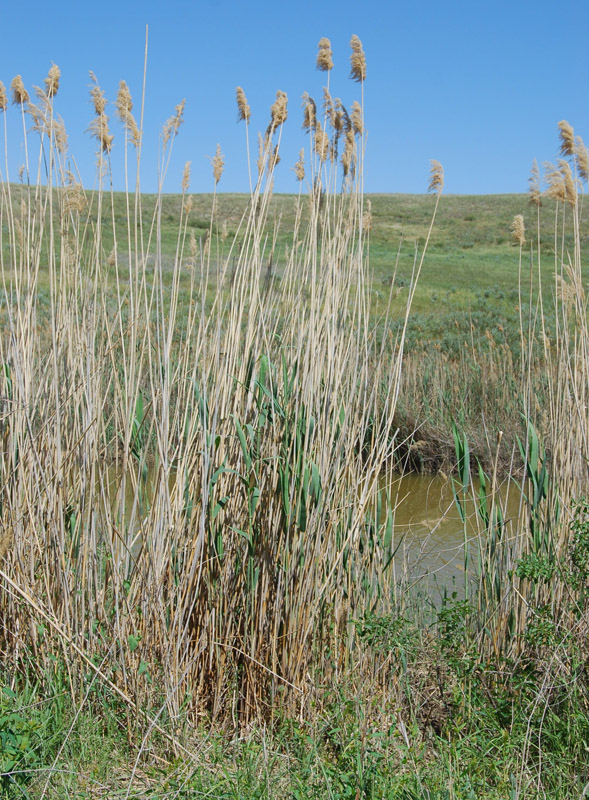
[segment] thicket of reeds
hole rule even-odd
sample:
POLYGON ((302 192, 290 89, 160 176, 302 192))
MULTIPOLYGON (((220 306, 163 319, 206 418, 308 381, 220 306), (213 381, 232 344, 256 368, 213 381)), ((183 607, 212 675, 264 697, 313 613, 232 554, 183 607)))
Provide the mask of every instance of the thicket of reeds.
MULTIPOLYGON (((547 669, 536 706, 548 705, 557 685, 575 686, 587 632, 588 510, 576 504, 587 488, 589 330, 579 242, 580 181, 588 179, 586 150, 562 124, 563 160, 547 170, 549 194, 558 200, 554 242, 571 219, 577 236, 572 253, 555 247, 556 337, 551 345, 543 329, 542 292, 528 331, 522 327, 522 365, 494 350, 481 365, 481 387, 518 382, 522 418, 521 457, 524 468, 519 516, 508 520, 499 490, 502 438, 493 421, 488 424, 493 457, 477 471, 466 436, 454 429, 456 504, 464 510, 467 495, 475 493, 479 534, 475 544, 465 528, 465 603, 440 611, 441 650, 428 630, 421 633, 420 672, 411 673, 396 635, 407 620, 409 600, 399 587, 395 556, 398 541, 383 476, 420 442, 402 442, 395 421, 400 393, 417 380, 418 367, 401 375, 407 321, 426 250, 417 254, 404 317, 372 318, 369 253, 370 207, 363 194, 364 127, 362 97, 348 109, 330 93, 331 58, 328 40, 321 40, 318 67, 328 75, 322 104, 304 94, 304 147, 295 168, 300 183, 295 230, 282 274, 274 273, 277 224, 268 213, 289 105, 279 90, 252 164, 250 201, 231 243, 217 223, 224 158, 220 147, 212 161, 213 196, 209 233, 196 240, 191 225, 190 167, 186 165, 174 263, 162 255, 161 213, 165 174, 182 124, 183 102, 162 128, 160 186, 152 219, 145 224, 140 183, 142 134, 127 86, 122 81, 115 105, 125 149, 126 220, 115 218, 109 171, 113 142, 106 100, 95 79, 92 89, 99 189, 89 193, 70 171, 65 128, 57 112, 59 72, 55 66, 31 99, 18 76, 12 83, 14 110, 0 91, 0 112, 22 114, 26 160, 19 185, 3 178, 0 197, 1 531, 1 637, 5 671, 43 680, 60 669, 79 709, 97 686, 124 702, 131 721, 164 733, 182 748, 174 727, 186 719, 243 725, 282 712, 312 717, 334 685, 354 681, 380 705, 374 715, 413 713, 430 724, 434 705, 447 720, 464 674, 458 670, 447 686, 436 660, 447 646, 476 672, 495 657, 502 664, 484 686, 487 693, 532 656, 547 669), (540 377, 549 406, 538 410, 534 390, 540 377), (532 340, 542 341, 544 372, 532 358, 532 340), (574 641, 575 663, 566 653, 574 641)), ((447 364, 429 377, 451 404, 462 370, 455 363, 449 386, 447 364)), ((353 37, 351 75, 362 91, 367 67, 360 42, 353 37)), ((249 159, 251 114, 243 89, 236 92, 249 159)), ((444 180, 441 165, 432 161, 432 224, 444 180)), ((539 275, 536 248, 524 286, 539 275)), ((525 231, 515 226, 525 271, 525 231)))
MULTIPOLYGON (((214 195, 209 236, 197 241, 190 231, 189 164, 181 187, 184 195, 174 264, 163 264, 160 236, 160 212, 165 173, 182 121, 183 103, 163 127, 160 192, 151 224, 143 224, 140 187, 141 137, 127 86, 122 82, 115 108, 123 126, 128 180, 127 217, 122 225, 113 215, 109 176, 112 136, 105 97, 93 77, 92 94, 100 189, 89 194, 70 171, 65 130, 57 113, 59 72, 56 67, 32 100, 16 78, 12 86, 16 113, 22 114, 27 157, 20 184, 1 183, 2 333, 2 590, 3 648, 9 663, 42 676, 58 658, 69 674, 72 693, 81 700, 92 682, 104 683, 137 711, 153 701, 175 719, 182 710, 240 722, 268 716, 275 704, 302 712, 314 698, 318 675, 335 675, 353 665, 351 618, 391 606, 395 541, 390 510, 382 528, 382 473, 397 447, 393 422, 399 387, 404 326, 385 357, 371 328, 367 239, 371 212, 363 197, 363 113, 360 101, 347 108, 325 88, 322 105, 304 95, 305 150, 296 166, 301 188, 297 208, 307 221, 296 226, 284 275, 272 275, 273 231, 267 213, 287 110, 287 95, 278 91, 252 174, 251 199, 230 252, 222 254, 222 231, 215 226, 218 198, 214 195)), ((362 89, 367 67, 359 40, 352 40, 352 75, 362 89)), ((238 110, 248 138, 250 113, 243 90, 237 89, 238 110)), ((442 188, 441 166, 432 165, 433 214, 442 188)), ((212 164, 215 190, 222 176, 223 156, 219 147, 212 164)), ((323 46, 318 65, 330 76, 323 46)))

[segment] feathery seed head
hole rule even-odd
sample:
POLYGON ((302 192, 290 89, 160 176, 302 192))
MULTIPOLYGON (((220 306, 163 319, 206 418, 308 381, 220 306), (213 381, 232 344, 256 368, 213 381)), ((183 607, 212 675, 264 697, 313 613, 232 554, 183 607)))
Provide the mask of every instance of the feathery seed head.
POLYGON ((344 151, 342 154, 342 165, 344 177, 353 177, 355 170, 355 143, 353 131, 349 127, 345 132, 345 138, 344 151))
POLYGON ((299 182, 304 180, 305 174, 304 149, 299 150, 299 158, 294 167, 294 171, 297 179, 299 182))
POLYGON ((236 97, 238 109, 238 122, 243 120, 248 124, 251 114, 251 110, 246 98, 244 91, 241 87, 237 87, 236 92, 236 97))
POLYGON ((186 102, 184 98, 175 108, 175 113, 168 119, 163 128, 162 133, 162 137, 164 148, 167 145, 171 137, 177 135, 179 129, 183 121, 183 115, 186 102))
POLYGON ((6 90, 4 85, 0 80, 0 111, 5 111, 7 104, 7 97, 6 90))
POLYGON ((11 82, 11 87, 13 99, 13 103, 21 106, 29 101, 29 95, 24 85, 21 75, 16 75, 11 82))
POLYGON ((575 151, 577 170, 580 179, 586 182, 589 182, 589 156, 588 151, 581 137, 577 135, 575 142, 575 151))
POLYGON ((272 132, 285 122, 287 118, 287 94, 284 92, 279 90, 276 94, 276 99, 271 108, 271 122, 267 131, 272 132))
POLYGON ((182 181, 181 185, 183 194, 184 192, 185 194, 188 190, 190 182, 191 168, 191 162, 189 161, 185 163, 183 172, 182 181))
POLYGON ((325 71, 329 71, 333 68, 333 64, 331 44, 328 38, 322 37, 318 44, 318 52, 316 65, 318 70, 325 71))
POLYGON ((442 165, 437 161, 432 159, 430 162, 431 166, 430 171, 430 179, 428 187, 428 192, 431 192, 440 195, 443 189, 444 183, 444 173, 442 165))
POLYGON ((320 122, 318 120, 315 127, 315 149, 319 157, 321 162, 325 162, 329 153, 329 138, 320 122))
POLYGON ((354 101, 351 108, 351 116, 350 114, 352 128, 354 133, 358 135, 363 135, 363 118, 362 109, 358 101, 354 101))
POLYGON ((529 180, 529 204, 540 207, 542 204, 540 184, 540 173, 536 159, 534 159, 529 180))
POLYGON ((568 162, 561 159, 559 162, 559 166, 563 179, 565 191, 565 198, 567 203, 573 207, 577 201, 577 190, 570 166, 568 162))
POLYGON ((213 171, 215 185, 217 185, 221 177, 224 170, 224 156, 222 152, 219 144, 217 144, 215 156, 211 160, 213 171))
POLYGON ((512 237, 513 243, 522 247, 525 243, 525 229, 523 216, 521 214, 515 216, 511 225, 512 237))
POLYGON ((45 86, 45 91, 48 98, 54 97, 58 91, 60 78, 60 70, 58 66, 53 63, 47 76, 44 80, 45 86))
POLYGON ((303 129, 308 131, 315 128, 316 120, 316 105, 314 100, 305 92, 302 97, 302 105, 304 110, 303 129))
POLYGON ((544 175, 547 186, 545 192, 547 196, 559 202, 566 202, 566 191, 564 177, 560 169, 555 165, 550 162, 544 162, 545 175, 544 175))
POLYGON ((363 219, 363 227, 364 231, 368 232, 372 230, 373 217, 372 216, 372 206, 371 201, 369 198, 366 202, 366 208, 364 212, 363 219))
POLYGON ((258 152, 257 167, 259 177, 262 173, 264 168, 265 159, 265 155, 267 151, 268 147, 268 135, 263 138, 261 134, 262 133, 258 133, 258 152))
POLYGON ((269 156, 267 166, 267 172, 270 176, 280 161, 281 159, 279 153, 279 148, 276 144, 273 151, 269 156))
POLYGON ((561 146, 560 153, 564 156, 570 156, 574 154, 575 148, 575 140, 573 128, 567 121, 561 120, 558 124, 561 146))
POLYGON ((117 115, 126 128, 134 145, 138 147, 140 140, 140 133, 134 117, 132 113, 133 104, 131 95, 128 87, 125 81, 120 81, 116 104, 117 115))
POLYGON ((363 82, 366 78, 366 60, 361 41, 356 35, 353 35, 350 41, 350 45, 352 52, 350 57, 351 69, 350 77, 357 82, 363 82))

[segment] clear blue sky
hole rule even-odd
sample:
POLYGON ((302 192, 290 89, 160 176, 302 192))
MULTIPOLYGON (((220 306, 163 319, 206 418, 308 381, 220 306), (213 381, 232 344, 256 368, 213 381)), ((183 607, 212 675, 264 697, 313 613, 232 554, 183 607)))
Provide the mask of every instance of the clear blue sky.
MULTIPOLYGON (((236 122, 235 86, 242 85, 252 109, 251 134, 265 129, 276 90, 288 92, 289 110, 275 185, 276 191, 297 191, 292 168, 299 148, 305 145, 300 98, 304 90, 320 101, 326 74, 314 69, 318 40, 324 35, 332 41, 335 65, 331 78, 331 91, 347 105, 359 97, 359 86, 349 80, 349 36, 358 34, 366 52, 365 115, 367 134, 365 189, 369 192, 423 192, 427 186, 430 157, 444 164, 448 193, 497 193, 526 191, 531 160, 554 160, 558 155, 557 122, 566 118, 589 145, 589 0, 469 0, 422 0, 416 3, 336 0, 284 2, 217 0, 155 0, 88 3, 83 0, 62 0, 58 3, 0 0, 0 78, 7 87, 18 72, 28 86, 41 85, 53 60, 63 73, 54 108, 65 120, 71 149, 86 185, 94 185, 96 144, 85 131, 94 114, 88 96, 88 71, 92 69, 110 101, 115 100, 119 79, 126 79, 139 112, 146 26, 150 26, 142 185, 146 192, 155 190, 159 131, 181 98, 186 98, 185 122, 176 141, 165 190, 178 191, 185 161, 193 164, 191 192, 211 191, 213 186, 209 161, 219 141, 227 161, 218 191, 247 191, 244 124, 236 122)), ((14 179, 23 158, 16 107, 8 107, 10 177, 14 179)), ((113 118, 115 189, 122 186, 121 156, 123 137, 121 126, 113 118)))

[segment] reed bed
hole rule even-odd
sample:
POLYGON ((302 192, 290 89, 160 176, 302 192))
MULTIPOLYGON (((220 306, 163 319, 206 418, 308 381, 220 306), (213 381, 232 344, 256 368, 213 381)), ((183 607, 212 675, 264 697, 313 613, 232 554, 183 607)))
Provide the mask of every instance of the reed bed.
MULTIPOLYGON (((190 229, 189 164, 182 183, 183 201, 173 264, 163 260, 160 229, 164 178, 182 122, 182 102, 163 127, 160 187, 152 220, 145 225, 140 189, 141 137, 128 87, 122 82, 115 107, 124 131, 126 176, 126 221, 115 220, 109 182, 112 136, 105 98, 94 76, 91 91, 100 189, 89 194, 70 171, 65 130, 56 112, 59 73, 56 66, 33 102, 14 79, 14 102, 32 123, 22 184, 1 183, 2 331, 0 342, 2 397, 2 608, 4 653, 16 670, 26 662, 41 678, 56 657, 66 665, 73 695, 82 698, 89 680, 102 682, 138 711, 158 697, 165 714, 176 720, 182 710, 240 724, 269 716, 276 705, 303 713, 314 697, 317 675, 334 675, 353 666, 349 619, 391 603, 390 578, 394 541, 375 516, 380 494, 380 477, 396 448, 394 424, 405 328, 395 326, 394 356, 384 359, 370 318, 369 211, 362 194, 364 137, 362 105, 356 102, 350 112, 325 89, 324 112, 306 95, 307 158, 296 165, 301 187, 294 233, 280 278, 272 270, 277 235, 267 214, 287 111, 287 95, 278 91, 251 176, 251 198, 232 243, 227 245, 216 221, 224 159, 220 147, 212 161, 214 189, 208 233, 197 241, 190 229)), ((367 64, 358 38, 352 41, 352 77, 363 87, 367 64)), ((248 143, 250 114, 244 91, 237 89, 238 108, 248 143)), ((443 185, 441 166, 432 165, 433 214, 443 185)), ((331 71, 324 46, 319 55, 323 70, 331 71)), ((417 262, 405 320, 422 259, 417 262)))

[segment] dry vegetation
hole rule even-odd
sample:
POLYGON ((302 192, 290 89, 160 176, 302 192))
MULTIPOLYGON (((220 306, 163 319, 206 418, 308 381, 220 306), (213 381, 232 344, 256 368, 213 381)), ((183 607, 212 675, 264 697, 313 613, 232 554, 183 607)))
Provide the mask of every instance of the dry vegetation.
MULTIPOLYGON (((413 713, 420 726, 440 731, 459 703, 456 693, 467 680, 452 657, 472 658, 473 675, 494 657, 495 672, 481 684, 489 697, 531 660, 540 675, 535 705, 545 710, 562 685, 579 685, 578 657, 586 657, 587 520, 571 504, 587 490, 589 337, 579 235, 579 185, 587 179, 586 150, 562 122, 563 161, 548 170, 548 194, 557 201, 556 236, 565 217, 573 219, 575 248, 555 255, 556 330, 552 344, 545 334, 541 304, 522 335, 522 363, 490 353, 497 386, 517 379, 528 429, 522 448, 526 477, 519 519, 505 520, 497 490, 497 457, 477 489, 482 556, 471 606, 444 607, 439 618, 441 650, 424 630, 412 664, 402 673, 400 651, 410 598, 393 580, 396 539, 382 476, 400 454, 396 418, 400 392, 419 379, 409 360, 401 371, 410 312, 426 249, 416 254, 401 321, 391 316, 395 285, 378 320, 372 314, 369 257, 370 208, 362 194, 363 119, 361 102, 348 111, 326 88, 322 110, 306 95, 307 155, 301 153, 296 175, 310 187, 297 198, 293 236, 279 281, 271 267, 278 232, 268 215, 288 98, 278 91, 251 178, 251 194, 232 241, 226 241, 213 194, 207 235, 197 240, 190 225, 189 168, 185 172, 174 259, 163 267, 161 193, 156 196, 150 225, 145 224, 140 192, 127 192, 125 223, 115 221, 112 195, 102 189, 90 197, 68 170, 64 127, 54 112, 60 72, 55 65, 33 103, 18 77, 12 82, 13 100, 40 140, 37 168, 29 135, 23 186, 2 183, 0 204, 2 257, 1 420, 2 640, 6 670, 40 682, 62 668, 75 708, 83 709, 95 684, 124 701, 130 734, 159 732, 186 756, 189 746, 178 731, 185 722, 240 727, 282 714, 315 721, 329 703, 333 686, 361 682, 356 697, 377 699, 366 713, 374 726, 391 723, 413 713), (543 427, 552 462, 548 466, 534 428, 536 380, 547 375, 543 427), (552 639, 529 638, 530 626, 548 618, 552 639), (529 343, 543 335, 539 362, 529 343)), ((107 176, 112 139, 105 99, 96 82, 92 88, 99 173, 107 176)), ((140 162, 141 139, 128 87, 122 82, 116 106, 125 129, 129 163, 140 162)), ((468 441, 455 430, 457 504, 473 490, 468 441)), ((182 103, 164 126, 161 186, 182 121, 182 103)), ((433 375, 439 391, 448 394, 467 368, 459 361, 433 375)), ((352 37, 351 77, 363 87, 367 66, 360 41, 352 37)), ((442 166, 432 161, 430 233, 443 185, 442 166)), ((525 759, 532 739, 524 738, 520 786, 543 770, 525 759)), ((237 89, 239 114, 249 138, 250 110, 243 90, 237 89)), ((329 74, 332 66, 328 40, 321 41, 317 66, 329 74)), ((223 173, 221 148, 211 162, 215 191, 223 173)), ((521 253, 526 237, 521 217, 513 226, 521 253)), ((576 701, 586 714, 584 687, 576 701)), ((0 106, 8 114, 5 91, 0 106)))

